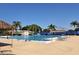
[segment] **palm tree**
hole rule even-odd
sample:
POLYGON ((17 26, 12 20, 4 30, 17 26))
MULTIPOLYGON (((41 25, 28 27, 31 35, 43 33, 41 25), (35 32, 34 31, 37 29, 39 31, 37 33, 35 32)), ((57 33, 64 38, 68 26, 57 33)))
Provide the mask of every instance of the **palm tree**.
POLYGON ((74 28, 74 29, 78 26, 78 22, 77 21, 73 21, 70 23, 74 28))
POLYGON ((21 29, 21 22, 19 21, 13 21, 13 26, 14 26, 16 31, 19 29, 17 28, 21 29))
POLYGON ((47 27, 49 28, 47 29, 56 30, 56 26, 51 24, 47 27))

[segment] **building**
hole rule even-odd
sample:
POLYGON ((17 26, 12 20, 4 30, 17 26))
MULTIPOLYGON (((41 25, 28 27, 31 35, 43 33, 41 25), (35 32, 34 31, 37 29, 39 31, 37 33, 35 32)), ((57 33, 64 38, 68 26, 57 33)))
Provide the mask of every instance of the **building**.
POLYGON ((21 35, 32 35, 34 33, 32 31, 26 30, 21 30, 21 35))

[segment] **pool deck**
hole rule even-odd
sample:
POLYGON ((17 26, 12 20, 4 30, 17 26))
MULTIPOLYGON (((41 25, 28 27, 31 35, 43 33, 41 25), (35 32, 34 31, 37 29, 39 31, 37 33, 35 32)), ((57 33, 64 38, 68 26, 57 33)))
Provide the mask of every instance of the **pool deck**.
POLYGON ((20 55, 79 55, 79 36, 68 36, 65 41, 57 41, 53 42, 53 41, 49 43, 42 43, 38 42, 40 43, 36 42, 26 41, 26 42, 22 40, 15 40, 11 41, 13 40, 7 39, 0 39, 0 42, 7 43, 11 44, 13 42, 13 46, 5 46, 1 47, 3 46, 0 47, 0 51, 5 51, 1 54, 9 53, 7 54, 20 55), (7 51, 9 52, 4 52, 7 51))

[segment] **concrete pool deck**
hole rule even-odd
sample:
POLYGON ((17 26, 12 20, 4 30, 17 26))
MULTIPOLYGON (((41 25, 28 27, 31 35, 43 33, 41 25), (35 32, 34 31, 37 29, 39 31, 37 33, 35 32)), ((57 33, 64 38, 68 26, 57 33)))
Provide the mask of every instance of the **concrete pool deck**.
MULTIPOLYGON (((35 42, 27 41, 26 42, 22 40, 13 40, 13 47, 9 46, 6 46, 0 47, 0 51, 4 50, 2 51, 7 50, 11 50, 11 52, 9 52, 10 54, 19 55, 79 55, 79 36, 68 36, 65 41, 57 41, 53 42, 53 41, 47 44, 35 42)), ((12 42, 12 40, 8 39, 4 39, 0 38, 0 42, 7 43, 11 44, 12 42)), ((4 53, 6 53, 5 51, 4 53)))

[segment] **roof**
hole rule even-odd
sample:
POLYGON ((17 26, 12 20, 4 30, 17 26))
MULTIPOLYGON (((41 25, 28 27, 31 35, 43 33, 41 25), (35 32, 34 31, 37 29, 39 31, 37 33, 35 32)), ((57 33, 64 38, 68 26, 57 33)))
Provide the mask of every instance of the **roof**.
POLYGON ((11 25, 6 22, 5 22, 1 20, 0 21, 0 29, 11 29, 11 25))
POLYGON ((52 30, 54 31, 49 31, 52 32, 65 32, 65 30, 52 30))

